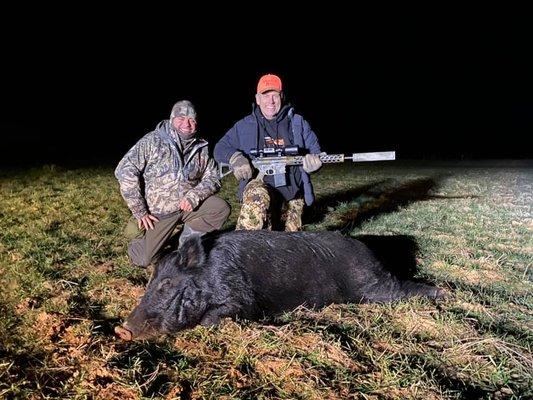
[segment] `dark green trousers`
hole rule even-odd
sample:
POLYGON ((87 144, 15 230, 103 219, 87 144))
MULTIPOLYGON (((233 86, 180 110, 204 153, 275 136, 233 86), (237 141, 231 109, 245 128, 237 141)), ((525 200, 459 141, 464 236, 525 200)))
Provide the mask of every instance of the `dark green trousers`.
POLYGON ((138 220, 132 217, 128 223, 125 230, 125 234, 128 238, 132 239, 128 246, 128 254, 131 262, 136 265, 145 267, 156 261, 159 257, 162 250, 174 231, 177 225, 186 223, 195 231, 205 233, 220 229, 230 214, 230 207, 226 201, 217 196, 211 196, 202 202, 198 208, 191 212, 178 212, 159 218, 159 221, 154 223, 154 229, 144 230, 138 229, 138 220))

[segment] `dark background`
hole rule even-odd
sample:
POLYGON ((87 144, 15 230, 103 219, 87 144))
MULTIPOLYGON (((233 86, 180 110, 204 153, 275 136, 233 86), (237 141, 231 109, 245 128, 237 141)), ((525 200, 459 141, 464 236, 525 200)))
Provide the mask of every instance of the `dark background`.
POLYGON ((3 74, 0 130, 2 137, 2 164, 115 164, 136 141, 168 116, 175 100, 189 99, 197 106, 200 134, 214 143, 239 119, 250 112, 258 78, 265 73, 276 73, 282 78, 287 99, 309 122, 319 137, 323 150, 328 153, 397 150, 397 158, 435 159, 533 158, 530 143, 533 126, 532 38, 530 24, 496 14, 489 18, 481 15, 450 19, 434 11, 428 16, 409 19, 373 14, 369 23, 366 14, 346 14, 337 9, 311 20, 300 15, 284 18, 282 10, 277 10, 272 20, 262 20, 259 14, 252 18, 233 19, 215 18, 215 22, 206 22, 196 14, 175 14, 166 19, 164 9, 157 18, 141 17, 143 9, 134 17, 103 12, 82 20, 79 12, 53 22, 46 17, 4 14, 4 23, 15 17, 18 23, 2 28, 3 74))

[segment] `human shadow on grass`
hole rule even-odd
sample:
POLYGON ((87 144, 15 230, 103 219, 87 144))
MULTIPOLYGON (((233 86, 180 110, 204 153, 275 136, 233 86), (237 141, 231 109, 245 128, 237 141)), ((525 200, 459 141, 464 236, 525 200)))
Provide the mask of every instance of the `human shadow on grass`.
POLYGON ((336 217, 339 222, 327 225, 327 230, 339 230, 343 233, 349 233, 365 221, 377 215, 393 212, 414 202, 441 199, 476 198, 472 195, 452 196, 436 195, 431 193, 438 188, 438 181, 444 177, 420 178, 403 183, 396 180, 386 180, 345 192, 332 194, 318 199, 311 209, 304 214, 304 224, 318 223, 323 220, 334 205, 346 203, 345 209, 336 217))
POLYGON ((381 236, 383 235, 360 235, 353 237, 364 243, 381 263, 385 269, 401 280, 418 280, 413 278, 417 273, 416 255, 420 249, 414 237, 409 235, 381 236))
POLYGON ((387 181, 385 180, 366 185, 361 186, 347 190, 340 191, 316 198, 311 207, 304 207, 303 224, 313 224, 322 221, 328 212, 340 204, 352 201, 367 192, 378 186, 385 184, 387 181))
POLYGON ((105 312, 106 305, 104 301, 96 300, 87 292, 87 288, 89 280, 87 277, 82 277, 75 281, 76 287, 75 291, 68 301, 69 309, 68 316, 65 321, 63 328, 64 329, 73 324, 75 324, 80 320, 89 320, 95 322, 92 331, 106 336, 114 336, 114 326, 121 321, 119 317, 111 317, 105 312))
POLYGON ((347 191, 334 193, 324 197, 319 198, 311 208, 306 210, 304 217, 304 224, 317 223, 323 220, 331 209, 339 206, 339 204, 347 203, 346 209, 340 216, 340 223, 328 226, 327 230, 340 230, 347 231, 346 225, 353 229, 364 221, 376 215, 392 212, 412 202, 423 201, 431 198, 429 192, 437 186, 437 182, 432 178, 424 178, 405 183, 401 183, 395 180, 385 180, 347 191))
MULTIPOLYGON (((393 212, 414 202, 435 199, 446 199, 471 196, 444 196, 431 194, 438 186, 438 182, 444 176, 417 179, 406 182, 391 179, 382 181, 345 192, 333 194, 319 199, 314 206, 313 214, 307 216, 306 223, 323 220, 334 202, 348 202, 336 216, 337 223, 327 225, 327 230, 337 230, 346 235, 352 232, 365 221, 382 214, 393 212)), ((353 237, 369 247, 376 257, 391 274, 402 280, 425 281, 414 277, 418 273, 417 269, 416 256, 419 251, 418 244, 413 236, 407 235, 382 236, 378 235, 361 235, 353 237)))

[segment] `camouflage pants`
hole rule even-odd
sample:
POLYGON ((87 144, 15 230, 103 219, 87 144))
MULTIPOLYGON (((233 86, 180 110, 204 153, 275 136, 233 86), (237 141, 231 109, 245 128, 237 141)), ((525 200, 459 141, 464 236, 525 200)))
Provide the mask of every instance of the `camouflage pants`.
POLYGON ((280 197, 274 189, 264 184, 263 180, 254 179, 248 183, 243 192, 243 202, 237 222, 236 226, 236 230, 256 230, 265 229, 272 230, 275 225, 277 217, 279 216, 279 222, 284 225, 284 230, 288 232, 300 231, 302 228, 302 217, 304 205, 304 199, 298 198, 287 201, 278 197, 280 197))

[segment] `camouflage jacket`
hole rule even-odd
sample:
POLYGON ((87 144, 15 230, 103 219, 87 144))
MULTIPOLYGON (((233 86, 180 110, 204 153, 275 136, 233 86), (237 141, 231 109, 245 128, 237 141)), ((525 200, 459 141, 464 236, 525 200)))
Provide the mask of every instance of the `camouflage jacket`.
POLYGON ((158 124, 155 130, 147 134, 136 143, 126 154, 119 163, 114 173, 119 183, 121 193, 134 217, 139 218, 149 213, 159 217, 179 211, 178 205, 181 198, 186 198, 191 204, 194 209, 205 199, 219 190, 220 182, 216 164, 214 159, 210 157, 208 152, 207 141, 197 138, 183 153, 171 137, 169 120, 164 120, 158 124))

